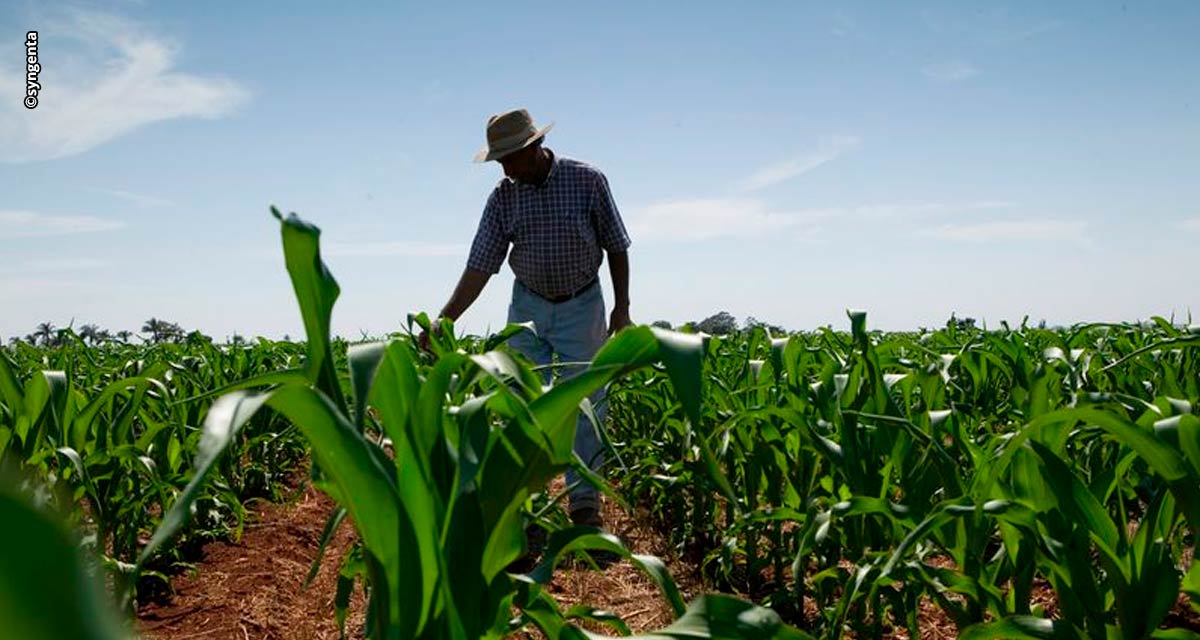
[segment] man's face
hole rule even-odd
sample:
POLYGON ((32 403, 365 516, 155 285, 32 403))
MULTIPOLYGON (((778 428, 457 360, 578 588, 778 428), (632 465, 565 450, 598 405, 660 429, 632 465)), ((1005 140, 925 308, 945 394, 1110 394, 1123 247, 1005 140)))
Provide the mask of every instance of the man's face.
POLYGON ((537 160, 540 152, 540 146, 535 145, 520 150, 500 158, 498 161, 502 166, 506 176, 521 183, 531 184, 536 182, 538 166, 537 160))

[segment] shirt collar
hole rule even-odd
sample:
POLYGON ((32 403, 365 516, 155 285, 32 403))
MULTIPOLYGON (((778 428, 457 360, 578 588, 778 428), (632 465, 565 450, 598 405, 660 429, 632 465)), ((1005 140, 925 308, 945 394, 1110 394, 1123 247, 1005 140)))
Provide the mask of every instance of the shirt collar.
POLYGON ((556 171, 559 165, 559 157, 550 149, 546 147, 546 151, 551 155, 551 165, 545 181, 542 186, 548 186, 556 174, 556 171))
POLYGON ((550 148, 545 148, 547 152, 551 154, 551 164, 550 169, 544 182, 540 184, 527 184, 505 177, 515 185, 527 189, 541 190, 549 186, 555 177, 560 163, 558 156, 550 148))

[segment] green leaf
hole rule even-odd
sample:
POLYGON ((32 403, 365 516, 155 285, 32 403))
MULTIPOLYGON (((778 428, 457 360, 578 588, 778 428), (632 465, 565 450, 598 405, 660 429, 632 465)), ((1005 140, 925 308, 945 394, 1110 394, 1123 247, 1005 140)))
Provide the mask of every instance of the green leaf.
POLYGON ((533 321, 521 323, 513 323, 509 324, 500 331, 489 336, 485 342, 483 348, 483 352, 489 352, 494 350, 513 336, 523 331, 528 331, 536 335, 536 330, 533 321))
POLYGON ((553 577, 553 572, 561 560, 570 552, 591 550, 609 552, 630 560, 634 565, 638 567, 658 586, 674 609, 676 615, 681 615, 685 612, 684 602, 664 563, 655 556, 633 554, 628 551, 617 537, 592 527, 577 526, 553 532, 538 564, 528 575, 529 579, 538 584, 549 584, 553 577))
MULTIPOLYGON (((707 594, 694 600, 682 617, 664 629, 646 634, 628 637, 632 640, 692 640, 707 639, 800 640, 811 639, 809 635, 783 623, 775 612, 731 596, 720 594, 707 594)), ((598 640, 609 637, 576 628, 583 637, 598 640)))
POLYGON ((994 622, 977 624, 964 629, 959 637, 960 640, 1006 640, 1029 639, 1080 639, 1084 637, 1066 622, 1049 620, 1030 616, 1011 616, 994 622))
POLYGON ((1149 637, 1155 640, 1200 640, 1200 634, 1190 630, 1181 628, 1174 628, 1176 629, 1155 630, 1149 637))
POLYGON ((553 577, 554 570, 563 557, 572 551, 593 550, 604 551, 628 558, 631 554, 615 536, 592 527, 576 526, 557 531, 550 536, 540 562, 528 575, 531 580, 540 584, 549 584, 553 577))
POLYGON ((564 617, 568 619, 576 619, 601 623, 613 628, 618 633, 623 636, 627 636, 631 634, 630 630, 623 620, 619 616, 612 612, 587 605, 574 605, 564 613, 564 617))
POLYGON ((525 536, 523 525, 524 519, 520 508, 524 501, 524 495, 518 495, 495 524, 486 540, 481 562, 481 572, 484 579, 489 581, 520 556, 524 548, 525 536))
POLYGON ((301 312, 307 338, 307 354, 306 371, 310 380, 345 414, 347 407, 335 368, 330 337, 331 315, 334 304, 341 292, 338 284, 320 257, 319 245, 320 229, 291 213, 285 218, 279 210, 272 205, 271 212, 281 223, 282 240, 286 264, 301 312))
POLYGON ((1068 465, 1051 450, 1038 442, 1029 442, 1033 449, 1043 461, 1046 481, 1050 488, 1057 498, 1058 506, 1071 521, 1082 524, 1100 546, 1101 550, 1108 554, 1114 562, 1121 563, 1116 550, 1122 539, 1121 535, 1112 519, 1104 508, 1072 471, 1068 465))
POLYGON ((318 549, 301 589, 306 589, 317 576, 328 545, 347 515, 347 511, 343 507, 338 507, 328 517, 319 540, 318 549))
POLYGON ((6 354, 0 352, 0 400, 14 412, 23 404, 23 392, 14 370, 14 366, 6 354))
POLYGON ((386 344, 382 343, 370 343, 352 346, 348 349, 347 356, 350 373, 351 386, 354 396, 354 410, 352 415, 356 429, 360 432, 364 430, 366 411, 371 387, 378 368, 385 354, 386 344))
POLYGON ((85 571, 78 544, 71 540, 62 527, 17 498, 0 493, 0 550, 0 627, 5 637, 27 640, 114 640, 134 638, 134 634, 121 629, 100 587, 85 571))

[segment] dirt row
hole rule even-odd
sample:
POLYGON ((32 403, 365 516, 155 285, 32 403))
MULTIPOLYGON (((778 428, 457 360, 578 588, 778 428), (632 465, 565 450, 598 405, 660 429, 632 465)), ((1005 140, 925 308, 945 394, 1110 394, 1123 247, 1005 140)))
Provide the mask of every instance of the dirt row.
MULTIPOLYGON (((319 548, 319 539, 327 518, 335 506, 331 499, 309 486, 295 503, 268 505, 255 512, 240 541, 208 543, 196 570, 173 579, 174 595, 166 604, 147 604, 138 611, 139 628, 146 640, 338 639, 334 611, 338 561, 353 542, 353 528, 347 520, 336 534, 316 579, 306 590, 301 588, 319 548)), ((599 572, 581 566, 560 569, 549 589, 564 607, 584 603, 618 613, 635 633, 663 627, 671 622, 671 611, 655 585, 628 562, 619 562, 599 572)), ((701 584, 695 572, 671 562, 661 538, 610 502, 603 507, 607 529, 622 539, 635 553, 664 557, 685 598, 691 600, 701 584)), ((361 590, 355 590, 347 625, 350 637, 361 637, 363 622, 363 598, 361 590)))

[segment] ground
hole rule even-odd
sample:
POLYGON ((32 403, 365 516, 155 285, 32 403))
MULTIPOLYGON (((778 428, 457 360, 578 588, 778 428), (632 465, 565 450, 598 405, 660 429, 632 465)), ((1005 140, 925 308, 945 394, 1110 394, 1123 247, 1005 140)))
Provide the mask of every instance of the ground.
MULTIPOLYGON (((320 536, 327 518, 335 506, 331 498, 308 486, 296 502, 259 508, 240 541, 208 544, 196 571, 174 578, 175 595, 166 604, 147 604, 138 611, 139 626, 146 640, 244 640, 253 639, 276 640, 300 638, 319 640, 338 638, 333 603, 337 578, 337 561, 353 541, 354 532, 348 521, 344 523, 329 548, 317 578, 306 590, 301 588, 318 549, 320 536)), ((671 621, 670 608, 656 586, 628 562, 617 563, 600 572, 583 567, 560 568, 550 589, 564 608, 582 602, 618 613, 635 633, 665 626, 671 621)), ((659 535, 636 522, 609 500, 603 509, 608 529, 619 537, 636 553, 664 557, 686 600, 696 596, 700 582, 695 573, 671 561, 659 535)), ((347 626, 352 638, 362 632, 362 591, 356 591, 347 626)))

